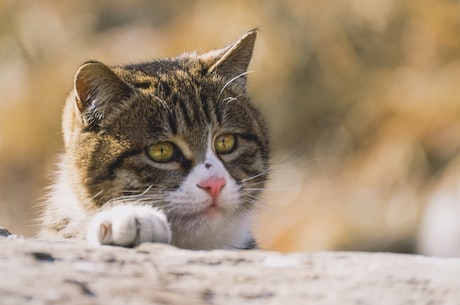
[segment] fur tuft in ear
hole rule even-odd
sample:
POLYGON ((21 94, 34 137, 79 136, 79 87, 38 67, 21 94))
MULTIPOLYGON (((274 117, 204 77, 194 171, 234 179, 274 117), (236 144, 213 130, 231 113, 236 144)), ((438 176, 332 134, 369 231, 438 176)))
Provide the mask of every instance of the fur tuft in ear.
POLYGON ((121 79, 107 66, 99 62, 92 61, 84 64, 79 68, 75 75, 74 82, 74 87, 76 95, 76 104, 82 116, 84 122, 87 127, 91 127, 104 119, 105 115, 119 102, 126 99, 132 94, 134 89, 121 79))
POLYGON ((230 81, 231 80, 242 86, 246 86, 246 76, 248 67, 252 56, 256 38, 257 36, 257 29, 255 29, 250 31, 223 49, 212 51, 201 56, 205 63, 209 65, 208 74, 217 73, 230 81))

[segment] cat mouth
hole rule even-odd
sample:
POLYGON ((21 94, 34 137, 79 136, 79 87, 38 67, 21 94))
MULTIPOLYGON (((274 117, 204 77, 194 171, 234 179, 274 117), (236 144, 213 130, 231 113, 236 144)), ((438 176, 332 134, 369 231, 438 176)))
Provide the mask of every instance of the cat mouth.
POLYGON ((199 212, 197 213, 206 216, 214 216, 216 215, 224 212, 224 209, 221 202, 218 200, 214 198, 207 202, 205 203, 203 208, 202 208, 201 212, 199 212))
POLYGON ((211 202, 207 208, 209 210, 215 210, 220 208, 220 205, 217 199, 212 197, 211 202))
POLYGON ((203 212, 204 215, 208 217, 214 217, 224 212, 224 209, 218 203, 213 200, 210 205, 207 206, 203 212))
POLYGON ((176 209, 171 209, 168 214, 174 218, 184 220, 195 221, 200 218, 216 217, 219 215, 223 214, 227 211, 223 206, 222 202, 219 202, 219 200, 211 200, 203 202, 196 203, 193 208, 185 209, 178 212, 176 209))

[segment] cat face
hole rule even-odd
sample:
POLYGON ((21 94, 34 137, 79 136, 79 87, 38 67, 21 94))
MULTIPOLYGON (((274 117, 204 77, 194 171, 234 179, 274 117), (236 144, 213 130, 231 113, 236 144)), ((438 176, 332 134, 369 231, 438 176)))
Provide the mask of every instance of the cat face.
POLYGON ((250 103, 246 93, 246 70, 251 56, 256 32, 251 33, 226 48, 201 55, 189 54, 173 59, 135 65, 121 66, 110 68, 99 62, 90 62, 80 67, 75 77, 75 89, 68 101, 63 122, 67 162, 74 171, 74 183, 79 190, 81 203, 91 209, 121 202, 146 204, 163 208, 172 224, 180 222, 182 227, 192 227, 205 222, 216 222, 232 215, 240 215, 251 209, 266 181, 268 172, 269 143, 265 124, 260 114, 250 103))

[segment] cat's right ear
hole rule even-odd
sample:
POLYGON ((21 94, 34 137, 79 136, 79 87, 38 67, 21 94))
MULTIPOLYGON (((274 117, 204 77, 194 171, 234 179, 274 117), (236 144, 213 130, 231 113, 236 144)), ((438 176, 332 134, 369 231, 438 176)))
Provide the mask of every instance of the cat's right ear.
POLYGON ((87 128, 91 128, 101 122, 106 116, 110 115, 112 108, 118 103, 128 98, 134 92, 132 88, 115 74, 109 67, 99 62, 92 61, 84 64, 77 71, 74 78, 74 88, 76 96, 76 105, 82 117, 83 121, 87 128))
POLYGON ((258 31, 257 29, 253 29, 223 49, 213 51, 203 54, 201 57, 206 64, 209 65, 208 74, 215 73, 234 83, 238 84, 244 88, 246 85, 246 76, 248 67, 251 60, 256 39, 258 31))

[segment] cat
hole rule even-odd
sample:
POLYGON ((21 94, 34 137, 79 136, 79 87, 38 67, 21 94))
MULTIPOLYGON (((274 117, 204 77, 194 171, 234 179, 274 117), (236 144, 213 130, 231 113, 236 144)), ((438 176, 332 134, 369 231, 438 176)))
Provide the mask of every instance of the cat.
POLYGON ((60 158, 54 184, 50 188, 49 196, 46 200, 39 233, 40 237, 85 238, 93 244, 133 247, 143 242, 169 243, 180 248, 195 249, 247 249, 256 245, 250 229, 250 216, 260 199, 262 191, 268 179, 270 146, 267 125, 259 110, 250 103, 247 93, 247 76, 258 30, 251 30, 225 48, 201 54, 187 53, 175 58, 155 60, 151 62, 110 67, 100 62, 90 61, 80 67, 74 77, 74 87, 64 106, 62 125, 64 141, 64 151, 60 158))

